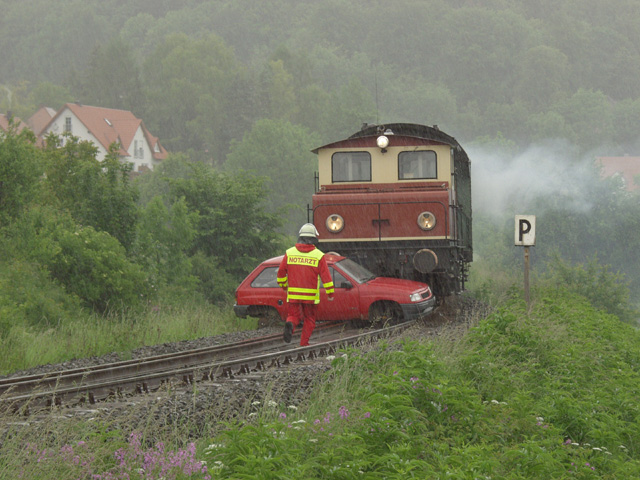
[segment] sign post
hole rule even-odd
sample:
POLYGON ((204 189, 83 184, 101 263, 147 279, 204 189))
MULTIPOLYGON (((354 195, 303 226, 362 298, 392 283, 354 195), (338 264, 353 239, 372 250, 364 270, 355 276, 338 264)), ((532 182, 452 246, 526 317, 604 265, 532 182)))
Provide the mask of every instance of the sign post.
POLYGON ((524 285, 525 299, 528 310, 530 307, 529 280, 530 255, 529 248, 531 246, 535 246, 535 221, 536 217, 533 215, 515 215, 515 246, 524 246, 524 285))

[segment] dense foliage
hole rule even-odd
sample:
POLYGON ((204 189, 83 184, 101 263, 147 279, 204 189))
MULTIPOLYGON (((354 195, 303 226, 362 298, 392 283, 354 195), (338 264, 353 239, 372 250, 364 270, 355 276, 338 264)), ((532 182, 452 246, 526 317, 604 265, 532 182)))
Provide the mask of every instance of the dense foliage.
POLYGON ((179 159, 169 160, 156 172, 148 174, 139 186, 130 179, 130 168, 111 154, 102 162, 96 161, 96 148, 91 144, 69 136, 64 143, 52 137, 44 149, 37 148, 27 130, 19 134, 13 129, 6 133, 0 132, 0 201, 3 207, 0 219, 0 318, 0 338, 10 336, 12 329, 60 327, 74 318, 91 314, 127 314, 163 304, 176 305, 198 299, 224 305, 237 285, 259 260, 279 253, 283 248, 282 237, 277 231, 282 222, 277 216, 265 212, 263 207, 264 189, 261 179, 242 174, 222 174, 202 163, 193 164, 179 159))
POLYGON ((279 0, 241 3, 230 1, 136 2, 63 0, 52 10, 44 0, 20 2, 0 1, 0 63, 3 67, 0 80, 10 93, 0 92, 0 111, 11 110, 26 119, 42 102, 58 109, 62 100, 77 100, 87 104, 133 110, 172 151, 196 150, 201 157, 222 163, 233 139, 240 139, 260 118, 284 119, 319 133, 324 141, 334 139, 357 128, 362 122, 405 120, 442 126, 464 141, 499 132, 523 145, 542 138, 566 138, 586 149, 607 144, 612 153, 621 153, 638 140, 635 125, 640 119, 640 50, 638 2, 618 0, 601 5, 596 1, 572 0, 558 6, 543 0, 523 3, 515 1, 460 2, 400 0, 390 12, 384 4, 338 0, 319 2, 279 0))

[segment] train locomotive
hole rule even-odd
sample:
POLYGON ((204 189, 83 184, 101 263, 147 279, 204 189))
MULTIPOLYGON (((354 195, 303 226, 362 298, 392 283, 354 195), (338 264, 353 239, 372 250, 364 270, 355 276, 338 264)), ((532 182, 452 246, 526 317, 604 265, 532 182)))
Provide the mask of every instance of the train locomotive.
POLYGON ((465 151, 454 138, 434 127, 405 123, 380 125, 363 124, 362 129, 349 137, 314 149, 319 158, 316 188, 309 211, 309 221, 314 223, 319 233, 320 249, 325 252, 335 252, 351 258, 380 276, 404 278, 428 283, 440 300, 463 291, 473 253, 472 246, 472 223, 470 161, 465 151))

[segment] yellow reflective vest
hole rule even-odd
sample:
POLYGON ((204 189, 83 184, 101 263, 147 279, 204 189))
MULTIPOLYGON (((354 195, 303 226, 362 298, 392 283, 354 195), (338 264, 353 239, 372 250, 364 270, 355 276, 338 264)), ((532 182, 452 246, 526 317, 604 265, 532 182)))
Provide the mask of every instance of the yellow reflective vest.
POLYGON ((283 288, 287 289, 287 301, 293 303, 311 303, 318 304, 320 300, 320 285, 321 281, 328 295, 334 295, 334 285, 323 253, 313 245, 301 244, 295 246, 287 250, 278 270, 277 277, 278 284, 283 288))

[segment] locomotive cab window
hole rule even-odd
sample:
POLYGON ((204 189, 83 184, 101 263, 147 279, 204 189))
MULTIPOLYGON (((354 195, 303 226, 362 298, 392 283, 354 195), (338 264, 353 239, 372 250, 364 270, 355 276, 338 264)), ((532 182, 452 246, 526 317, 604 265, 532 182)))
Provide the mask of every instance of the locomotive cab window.
POLYGON ((371 155, 367 152, 335 152, 332 157, 332 182, 356 182, 371 181, 371 155))
POLYGON ((437 178, 437 165, 436 152, 429 150, 421 151, 401 152, 398 157, 398 180, 419 179, 433 179, 437 178))

